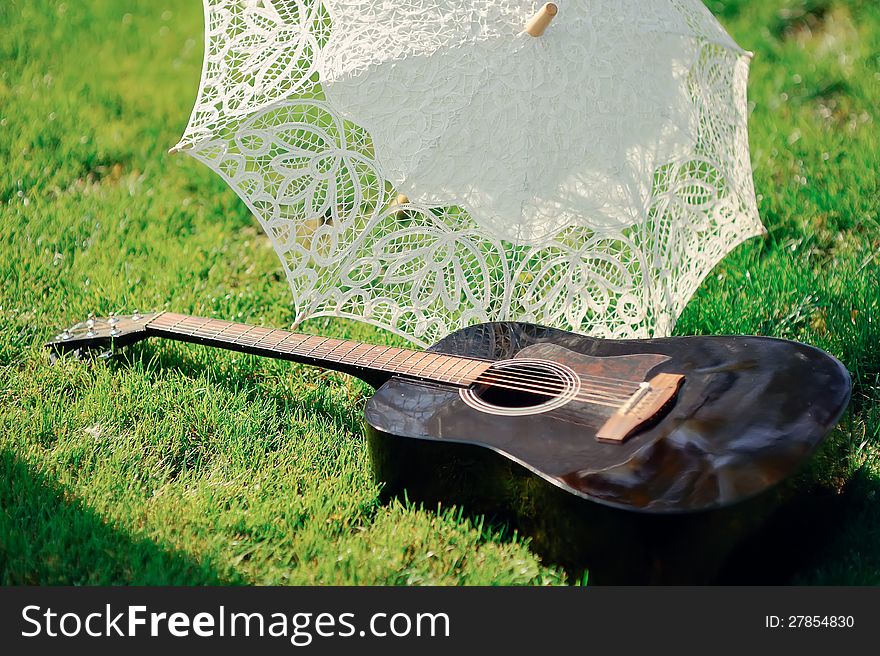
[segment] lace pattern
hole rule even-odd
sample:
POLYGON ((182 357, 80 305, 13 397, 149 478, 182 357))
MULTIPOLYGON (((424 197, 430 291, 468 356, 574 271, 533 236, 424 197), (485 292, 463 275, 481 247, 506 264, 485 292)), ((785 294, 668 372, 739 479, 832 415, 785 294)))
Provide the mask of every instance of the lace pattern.
POLYGON ((609 337, 643 337, 666 334, 703 277, 735 245, 761 231, 752 185, 746 128, 748 59, 698 0, 561 1, 559 14, 545 37, 534 39, 519 32, 541 2, 506 0, 374 0, 206 0, 206 56, 200 93, 180 146, 223 176, 258 218, 280 256, 295 299, 298 321, 325 314, 366 320, 427 346, 460 326, 490 320, 522 320, 609 337), (411 201, 398 206, 397 194, 405 193, 411 201))

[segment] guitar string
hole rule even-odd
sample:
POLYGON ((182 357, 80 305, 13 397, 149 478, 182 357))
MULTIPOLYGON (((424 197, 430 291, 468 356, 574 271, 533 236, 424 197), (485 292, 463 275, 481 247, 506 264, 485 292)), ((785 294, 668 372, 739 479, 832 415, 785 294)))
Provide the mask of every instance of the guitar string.
MULTIPOLYGON (((473 382, 479 384, 487 384, 488 386, 533 393, 551 398, 564 391, 567 387, 557 385, 544 387, 533 384, 521 384, 519 380, 513 376, 500 377, 496 376, 486 376, 485 371, 473 382)), ((628 400, 629 396, 599 394, 591 393, 588 389, 572 396, 572 400, 577 400, 587 403, 616 408, 628 400), (598 403, 605 400, 617 403, 598 403)), ((431 378, 418 368, 400 368, 399 370, 403 375, 422 376, 431 378)), ((208 337, 209 334, 196 330, 185 334, 192 336, 201 336, 208 337)), ((347 361, 340 359, 341 362, 355 364, 360 360, 347 361)), ((554 379, 554 383, 558 383, 558 379, 554 379)), ((315 354, 311 354, 307 357, 314 355, 321 357, 315 354)))
MULTIPOLYGON (((502 388, 535 393, 551 397, 568 389, 558 378, 545 378, 511 375, 498 375, 501 370, 489 370, 480 374, 473 382, 502 388), (550 381, 549 385, 540 385, 546 381, 550 381)), ((582 392, 572 397, 587 402, 597 399, 616 401, 623 404, 632 394, 609 394, 600 389, 589 387, 582 392)), ((398 371, 406 375, 421 375, 428 378, 432 377, 421 367, 397 367, 398 371)), ((306 357, 319 357, 329 355, 338 345, 331 349, 312 349, 306 357)), ((358 364, 361 359, 348 359, 344 357, 334 358, 335 361, 348 364, 358 364)), ((192 336, 199 336, 210 337, 209 333, 196 329, 186 333, 192 336)), ((269 335, 268 333, 254 342, 243 345, 249 346, 256 346, 269 335)), ((452 383, 451 379, 444 381, 452 383)), ((634 393, 638 388, 632 388, 634 393)), ((413 354, 420 354, 414 350, 413 354)), ((376 360, 373 364, 380 363, 376 360)))
MULTIPOLYGON (((573 396, 568 400, 573 401, 578 401, 587 404, 611 408, 616 410, 620 408, 622 404, 620 403, 613 403, 577 396, 573 396)), ((521 388, 513 386, 494 384, 491 386, 503 389, 511 389, 517 391, 523 391, 521 388)), ((550 393, 547 398, 555 398, 556 395, 550 393)))
MULTIPOLYGON (((607 381, 609 385, 617 382, 622 387, 632 387, 637 382, 630 379, 582 374, 581 378, 603 381, 607 381)), ((495 361, 424 351, 418 351, 406 349, 399 350, 416 355, 433 355, 441 357, 448 357, 477 362, 484 362, 491 365, 495 361)), ((305 340, 320 336, 295 333, 281 329, 267 329, 269 332, 258 339, 258 342, 267 337, 273 332, 281 332, 288 336, 300 337, 305 340)), ((206 332, 200 329, 209 324, 220 320, 207 319, 195 329, 193 335, 197 332, 199 336, 211 338, 219 333, 213 331, 206 332)), ((326 349, 321 349, 319 343, 318 348, 311 349, 306 357, 314 355, 318 357, 327 355, 339 345, 326 349)), ((224 321, 223 323, 233 326, 238 325, 249 328, 242 336, 256 327, 224 321)), ((376 345, 370 345, 356 341, 356 346, 367 346, 371 348, 395 348, 376 345)), ((235 342, 241 335, 230 340, 244 346, 254 346, 257 342, 243 343, 235 342)), ((353 341, 328 337, 322 339, 326 341, 335 340, 341 343, 353 341)), ((151 327, 166 315, 154 320, 150 323, 151 327)), ((193 316, 186 319, 198 319, 193 316)), ((287 338, 277 343, 282 344, 287 338)), ((346 362, 352 364, 355 362, 346 362)))
MULTIPOLYGON (((490 383, 495 382, 503 383, 520 384, 524 386, 524 391, 547 391, 553 393, 558 393, 570 389, 570 385, 558 379, 551 380, 549 384, 542 381, 531 381, 527 379, 521 379, 514 375, 508 376, 496 376, 491 371, 487 371, 479 376, 475 381, 476 384, 490 383)), ((631 397, 639 388, 635 388, 632 393, 610 393, 590 387, 586 387, 582 385, 581 388, 588 395, 600 398, 607 398, 611 400, 620 400, 624 401, 631 397)))
MULTIPOLYGON (((635 381, 587 374, 579 374, 581 380, 595 380, 604 382, 594 384, 594 389, 611 392, 624 392, 628 394, 634 393, 638 388, 635 381), (623 383, 605 382, 603 381, 618 381, 627 381, 623 383)), ((401 349, 389 359, 377 358, 369 363, 374 366, 388 365, 401 353, 409 353, 407 360, 414 355, 429 355, 478 362, 484 362, 491 366, 491 361, 479 360, 454 356, 401 349)), ((304 357, 327 357, 341 345, 351 340, 336 340, 338 344, 322 348, 322 343, 304 352, 289 351, 293 354, 298 354, 304 357)), ((528 379, 526 380, 554 383, 558 384, 559 380, 556 376, 551 377, 529 372, 518 371, 518 376, 498 376, 510 381, 528 379)), ((364 354, 356 359, 348 359, 346 356, 360 346, 368 346, 368 352, 373 348, 390 348, 386 347, 372 346, 355 342, 353 347, 344 356, 332 358, 344 364, 359 364, 363 359, 364 354)), ((240 336, 228 340, 241 346, 256 347, 267 337, 271 335, 271 331, 262 336, 255 341, 241 342, 240 338, 250 332, 250 328, 240 336)), ((219 333, 202 331, 201 327, 188 330, 188 335, 216 339, 219 333)), ((418 368, 414 367, 406 368, 402 364, 394 366, 400 367, 403 373, 416 374, 420 369, 424 372, 428 371, 430 367, 422 367, 420 362, 418 368)), ((287 335, 301 337, 305 340, 311 336, 284 331, 287 335)), ((279 348, 286 338, 267 348, 279 348)), ((491 372, 496 375, 503 370, 495 369, 491 372)), ((453 378, 447 372, 443 372, 449 378, 453 378)), ((334 338, 324 338, 325 342, 334 338)), ((526 363, 522 367, 529 367, 526 363)), ((453 379, 446 382, 455 382, 453 379)), ((181 328, 177 330, 184 332, 181 328)))
MULTIPOLYGON (((594 398, 589 395, 579 393, 571 396, 570 400, 574 400, 593 405, 599 405, 616 409, 626 402, 627 398, 623 398, 615 403, 606 402, 606 397, 602 397, 594 398)), ((492 387, 517 391, 526 392, 541 396, 546 396, 549 398, 555 398, 557 394, 543 389, 525 388, 518 385, 507 385, 496 382, 492 382, 488 385, 492 387)), ((608 402, 613 399, 607 399, 608 402)))
MULTIPOLYGON (((558 378, 518 372, 518 375, 502 374, 500 369, 493 370, 489 369, 478 375, 474 382, 501 388, 538 394, 552 397, 568 389, 558 378)), ((616 407, 628 400, 637 389, 633 381, 628 381, 627 393, 622 395, 623 389, 621 384, 621 393, 608 393, 614 388, 604 388, 600 386, 588 387, 572 397, 572 400, 579 400, 586 403, 616 407), (600 403, 599 400, 617 401, 618 405, 600 403)), ((213 330, 208 331, 202 330, 211 320, 197 326, 189 328, 184 327, 185 319, 166 329, 172 330, 192 336, 216 339, 220 333, 213 330)), ((322 342, 306 352, 298 353, 294 351, 291 354, 317 358, 326 357, 347 340, 333 340, 338 342, 333 347, 321 349, 322 342)), ((426 373, 427 367, 405 367, 399 364, 396 369, 403 374, 431 378, 432 374, 426 373)), ((258 347, 259 343, 271 335, 274 329, 261 336, 255 341, 244 343, 237 341, 255 327, 251 326, 241 335, 230 340, 238 345, 250 347, 258 347)), ((361 358, 347 359, 344 356, 333 360, 345 364, 360 364, 361 358)), ((611 380, 611 378, 586 375, 581 375, 580 378, 593 378, 601 380, 611 380)), ((390 364, 390 360, 383 363, 379 358, 370 364, 374 365, 390 364)), ((267 349, 276 348, 285 340, 281 340, 273 346, 267 345, 267 349)), ((427 352, 411 351, 409 357, 427 352)), ((152 325, 151 327, 163 329, 162 325, 152 325)), ((458 357, 428 353, 442 357, 458 357)), ((349 352, 353 351, 360 344, 356 344, 349 352)), ((438 371, 433 376, 443 376, 438 371)), ((325 342, 335 338, 324 338, 325 342)), ((453 379, 444 382, 454 383, 453 379)), ((297 334, 283 331, 289 335, 297 334)), ((303 335, 306 340, 311 336, 303 335)), ((224 331, 230 327, 226 324, 224 331)))
MULTIPOLYGON (((482 376, 476 380, 476 384, 487 384, 490 386, 532 393, 545 396, 552 397, 565 392, 569 388, 566 386, 540 386, 532 384, 524 384, 515 379, 500 379, 482 376)), ((588 391, 580 391, 572 396, 572 400, 580 400, 586 402, 591 402, 594 400, 604 400, 618 402, 614 407, 618 407, 627 401, 633 395, 625 396, 614 396, 602 394, 593 394, 588 391)))
MULTIPOLYGON (((566 387, 560 384, 559 378, 547 379, 551 381, 550 385, 540 386, 533 384, 523 383, 521 377, 507 375, 500 376, 495 372, 483 372, 474 382, 502 388, 533 393, 551 397, 564 391, 566 387)), ((631 395, 624 396, 592 391, 588 387, 584 392, 574 395, 572 399, 580 400, 586 403, 598 404, 600 400, 614 401, 618 404, 624 403, 631 395)), ((177 331, 188 335, 215 339, 217 334, 214 330, 209 332, 202 330, 207 323, 188 329, 178 325, 177 331)), ((309 350, 305 357, 328 355, 339 346, 338 342, 333 348, 324 349, 325 353, 321 353, 320 344, 309 350)), ((425 374, 425 368, 411 368, 399 367, 400 373, 419 376, 432 377, 425 374)), ((254 341, 241 345, 255 347, 273 332, 271 330, 254 341)), ((347 360, 340 358, 336 360, 344 363, 357 364, 361 360, 347 360)), ((251 326, 243 335, 248 333, 252 328, 251 326)), ((413 351, 413 355, 421 352, 413 351)), ((330 341, 330 337, 323 341, 330 341)))
MULTIPOLYGON (((251 332, 255 326, 247 326, 244 324, 239 324, 232 322, 223 322, 224 326, 220 332, 206 332, 201 329, 209 323, 216 320, 207 319, 197 328, 193 329, 189 334, 193 336, 197 336, 217 339, 224 332, 228 329, 237 326, 248 328, 244 332, 237 336, 231 336, 232 339, 226 338, 235 343, 240 344, 237 340, 251 332)), ((593 404, 594 408, 586 408, 579 411, 582 414, 588 414, 603 420, 608 418, 609 414, 606 410, 602 410, 598 404, 593 404)), ((276 343, 276 348, 281 344, 291 337, 300 337, 303 342, 314 336, 284 331, 288 335, 284 339, 276 343)), ((182 317, 165 330, 176 331, 180 325, 194 318, 184 315, 177 315, 182 317)), ((466 361, 491 363, 491 361, 469 358, 459 356, 445 356, 447 357, 454 357, 458 359, 466 361)), ((355 344, 346 354, 346 356, 355 350, 359 346, 369 346, 355 341, 355 344)), ((411 357, 425 352, 402 350, 404 352, 408 352, 411 354, 403 361, 405 362, 411 357)), ((316 357, 320 357, 317 352, 319 349, 314 348, 309 350, 309 355, 304 357, 309 357, 313 355, 316 357)), ((612 380, 625 381, 631 386, 632 382, 625 379, 606 377, 607 380, 612 380)), ((270 332, 258 339, 254 344, 258 343, 274 331, 269 328, 270 332)), ((386 364, 390 363, 400 352, 385 361, 386 364)), ((603 377, 584 375, 580 377, 590 377, 600 379, 603 377)), ((327 355, 338 347, 338 345, 327 351, 327 355)), ((377 346, 374 345, 369 347, 365 354, 377 346)), ((477 381, 487 372, 485 370, 482 374, 478 375, 477 381)), ((616 406, 605 404, 606 407, 610 407, 616 410, 616 406)), ((354 360, 349 363, 355 364, 359 360, 354 360)), ((436 354, 444 357, 446 354, 436 354)), ((162 330, 163 326, 157 326, 162 330)), ((291 351, 291 355, 296 353, 291 351)), ((170 315, 173 313, 164 313, 170 315)), ((325 338, 326 341, 331 338, 325 338)), ((183 332, 182 328, 179 332, 183 332)))
MULTIPOLYGON (((484 373, 502 377, 507 377, 507 372, 516 372, 511 378, 537 383, 543 383, 558 384, 562 380, 557 376, 549 376, 528 370, 538 368, 528 364, 521 364, 517 363, 518 367, 493 368, 491 367, 484 373)), ((605 392, 615 395, 623 394, 629 396, 637 391, 639 386, 637 382, 632 381, 626 385, 613 386, 602 383, 591 383, 591 389, 605 392)), ((589 375, 576 374, 582 380, 589 380, 589 375)))
MULTIPOLYGON (((535 393, 551 397, 566 390, 566 386, 560 384, 559 379, 546 377, 542 378, 532 376, 532 380, 540 380, 543 386, 521 382, 525 376, 498 375, 499 370, 487 370, 478 376, 474 383, 487 383, 491 386, 520 391, 535 393), (546 385, 547 380, 550 384, 546 385)), ((586 388, 585 392, 576 394, 572 398, 588 403, 596 403, 596 399, 611 400, 621 404, 630 398, 631 394, 622 395, 618 394, 608 394, 601 391, 591 393, 591 388, 586 388)), ((175 330, 195 337, 216 338, 217 332, 202 330, 212 320, 208 320, 204 323, 188 329, 180 325, 185 322, 177 322, 175 330)), ((322 342, 305 353, 300 353, 305 357, 317 357, 328 356, 334 350, 339 347, 339 343, 328 349, 320 349, 322 342)), ((424 367, 408 368, 398 365, 397 370, 405 375, 423 376, 427 378, 431 378, 424 367)), ((240 345, 244 346, 255 347, 274 331, 271 330, 253 342, 243 343, 234 340, 240 345)), ((359 364, 360 359, 348 360, 338 357, 336 361, 346 364, 359 364)), ((412 351, 410 357, 424 352, 412 351)), ((283 340, 268 348, 277 348, 283 340)), ((254 327, 249 327, 242 336, 246 335, 254 327)), ((324 338, 325 343, 333 338, 324 338)), ((379 364, 379 359, 371 364, 379 364)), ((448 380, 444 382, 455 382, 448 380)), ((631 387, 634 391, 638 389, 631 387)), ((292 335, 296 333, 287 333, 292 335)))

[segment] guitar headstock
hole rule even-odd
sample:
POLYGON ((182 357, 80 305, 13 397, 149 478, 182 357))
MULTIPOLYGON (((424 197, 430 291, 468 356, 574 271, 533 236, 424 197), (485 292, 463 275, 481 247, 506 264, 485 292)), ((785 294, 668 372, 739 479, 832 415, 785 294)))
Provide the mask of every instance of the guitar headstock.
POLYGON ((131 315, 114 315, 98 318, 93 316, 64 330, 57 334, 44 345, 55 354, 69 352, 80 354, 89 351, 100 351, 102 356, 110 355, 113 348, 120 347, 145 339, 148 335, 146 328, 149 322, 156 317, 158 313, 143 314, 135 313, 131 315))

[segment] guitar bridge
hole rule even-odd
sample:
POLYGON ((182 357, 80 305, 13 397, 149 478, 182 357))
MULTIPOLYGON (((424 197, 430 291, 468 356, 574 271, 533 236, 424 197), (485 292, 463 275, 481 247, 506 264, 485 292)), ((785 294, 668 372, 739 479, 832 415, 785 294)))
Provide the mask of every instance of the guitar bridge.
POLYGON ((596 439, 603 442, 620 444, 644 426, 656 420, 666 410, 670 407, 684 381, 684 375, 661 373, 647 382, 643 382, 635 393, 619 408, 615 412, 597 432, 596 439))

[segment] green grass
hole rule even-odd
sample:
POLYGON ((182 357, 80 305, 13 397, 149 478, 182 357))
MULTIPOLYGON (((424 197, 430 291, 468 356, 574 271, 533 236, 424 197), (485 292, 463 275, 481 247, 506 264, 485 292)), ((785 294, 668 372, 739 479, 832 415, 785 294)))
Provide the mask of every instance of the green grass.
MULTIPOLYGON (((184 129, 201 67, 202 18, 200 2, 63 2, 8 0, 0 5, 0 500, 0 580, 4 583, 181 583, 537 584, 571 582, 564 572, 542 563, 517 536, 455 511, 379 504, 365 449, 361 413, 368 390, 360 382, 314 369, 167 342, 140 344, 118 361, 49 363, 41 344, 55 330, 92 312, 168 309, 281 327, 292 321, 292 302, 275 255, 241 202, 212 173, 189 158, 164 154, 184 129)), ((793 574, 792 583, 880 583, 880 283, 880 199, 877 166, 880 161, 880 6, 873 0, 778 0, 758 2, 710 0, 709 5, 742 46, 757 52, 750 81, 752 158, 767 238, 749 241, 723 262, 700 289, 680 319, 677 333, 760 333, 807 341, 833 352, 854 372, 855 389, 850 411, 823 455, 821 483, 841 499, 834 535, 793 574)), ((323 319, 308 325, 312 331, 390 343, 398 341, 372 328, 323 319)))

